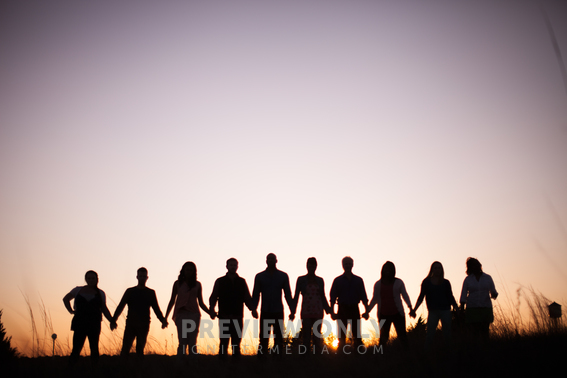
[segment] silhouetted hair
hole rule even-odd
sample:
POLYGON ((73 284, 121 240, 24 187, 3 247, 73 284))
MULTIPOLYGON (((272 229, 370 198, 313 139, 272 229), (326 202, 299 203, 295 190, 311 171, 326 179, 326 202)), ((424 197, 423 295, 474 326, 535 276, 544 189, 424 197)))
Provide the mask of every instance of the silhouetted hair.
MULTIPOLYGON (((388 261, 384 263, 381 269, 381 280, 385 279, 384 274, 386 268, 391 268, 393 273, 391 278, 394 279, 396 274, 396 269, 394 263, 390 262, 392 261, 388 261)), ((388 279, 387 278, 386 283, 390 283, 388 279)), ((391 277, 386 277, 389 278, 391 277)))
POLYGON ((179 283, 185 282, 191 290, 196 284, 197 278, 197 268, 196 266, 193 262, 189 261, 183 265, 179 275, 178 278, 179 283), (189 266, 191 266, 194 268, 195 274, 193 277, 185 275, 185 268, 189 266))
POLYGON ((441 267, 441 272, 442 270, 441 277, 442 278, 444 279, 444 269, 442 264, 438 261, 434 261, 431 265, 430 270, 428 274, 427 278, 431 277, 433 272, 433 268, 435 264, 439 264, 441 267))
POLYGON ((236 258, 232 257, 230 258, 226 261, 227 266, 230 262, 236 262, 238 265, 238 260, 236 258))
POLYGON ((317 261, 315 257, 311 257, 307 259, 307 264, 314 263, 316 265, 317 265, 317 261))
POLYGON ((97 272, 93 271, 94 270, 90 270, 86 272, 85 275, 85 282, 86 280, 88 275, 90 274, 94 274, 97 278, 98 280, 98 276, 97 272))
POLYGON ((351 261, 349 262, 354 263, 354 261, 352 257, 348 256, 344 257, 342 260, 342 264, 346 263, 344 262, 347 261, 351 261))
POLYGON ((266 260, 267 259, 271 257, 275 258, 277 261, 277 257, 274 253, 270 253, 266 256, 266 260))
POLYGON ((138 269, 137 271, 138 275, 140 272, 143 272, 147 274, 148 272, 148 270, 144 267, 142 267, 138 269))
POLYGON ((466 273, 467 275, 479 273, 483 273, 482 266, 478 259, 472 257, 468 257, 466 261, 466 266, 467 268, 466 273))

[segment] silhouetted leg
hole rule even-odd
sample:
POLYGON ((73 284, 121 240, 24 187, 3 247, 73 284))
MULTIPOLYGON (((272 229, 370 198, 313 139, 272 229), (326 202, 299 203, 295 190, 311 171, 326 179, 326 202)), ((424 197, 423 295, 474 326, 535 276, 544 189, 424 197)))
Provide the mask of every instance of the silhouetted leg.
POLYGON ((93 365, 94 365, 98 364, 99 356, 99 347, 100 327, 100 323, 97 328, 92 329, 87 335, 89 340, 89 344, 91 352, 91 360, 93 365))
POLYGON ((406 327, 406 321, 405 316, 404 316, 400 314, 397 314, 393 316, 393 322, 397 335, 405 349, 409 348, 408 347, 408 343, 406 327))
POLYGON ((147 340, 147 338, 149 331, 149 324, 145 325, 144 326, 143 324, 136 327, 136 353, 137 357, 143 359, 144 357, 144 351, 147 340))
POLYGON ((445 344, 449 344, 451 340, 451 333, 452 315, 450 310, 444 310, 440 312, 440 318, 442 326, 442 330, 445 344))
POLYGON ((241 351, 240 349, 243 323, 243 319, 231 319, 231 331, 230 333, 231 337, 230 342, 231 340, 232 353, 233 357, 241 357, 241 351))
POLYGON ((75 330, 73 334, 73 346, 71 354, 69 360, 69 364, 72 365, 76 363, 79 358, 80 354, 81 351, 84 345, 85 341, 87 337, 87 333, 81 330, 75 330))
POLYGON ((132 325, 127 322, 126 323, 125 330, 124 332, 122 348, 120 353, 121 357, 128 357, 131 348, 136 335, 132 325))
POLYGON ((283 350, 283 310, 281 313, 277 313, 275 317, 276 322, 275 322, 273 330, 275 336, 274 339, 274 347, 277 354, 282 355, 283 355, 284 351, 283 350))
POLYGON ((389 339, 390 330, 392 322, 392 320, 390 316, 380 316, 380 320, 384 320, 385 321, 381 329, 380 330, 380 335, 379 344, 384 346, 388 343, 389 339))
MULTIPOLYGON (((426 336, 426 347, 430 347, 432 345, 437 326, 440 319, 440 311, 432 310, 428 313, 427 327, 426 336)), ((445 328, 444 324, 442 328, 445 328)))

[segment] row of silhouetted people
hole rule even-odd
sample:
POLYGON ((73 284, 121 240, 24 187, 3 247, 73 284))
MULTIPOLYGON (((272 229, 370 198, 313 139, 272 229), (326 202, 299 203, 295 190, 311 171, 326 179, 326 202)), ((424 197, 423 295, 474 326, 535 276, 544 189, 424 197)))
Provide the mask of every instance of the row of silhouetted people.
MULTIPOLYGON (((73 347, 69 363, 75 363, 88 337, 93 364, 98 360, 98 345, 103 313, 109 321, 111 330, 117 329, 116 321, 127 305, 128 310, 121 355, 127 357, 135 339, 137 355, 142 358, 149 329, 151 307, 162 324, 162 328, 167 327, 170 313, 176 325, 179 343, 177 355, 195 354, 202 309, 213 319, 219 318, 220 339, 219 354, 222 358, 228 354, 229 344, 234 357, 239 357, 243 329, 244 305, 250 310, 254 318, 260 318, 258 356, 283 350, 283 330, 284 310, 282 294, 289 308, 289 319, 294 320, 301 295, 301 329, 303 345, 313 348, 313 353, 324 348, 322 322, 325 312, 337 321, 338 350, 345 348, 347 328, 350 323, 353 345, 356 349, 362 342, 360 331, 360 318, 368 319, 370 311, 377 305, 377 316, 380 322, 380 345, 386 345, 392 323, 402 344, 407 348, 406 320, 402 300, 406 303, 412 318, 425 298, 428 311, 426 346, 430 345, 440 320, 446 343, 451 339, 451 306, 457 309, 450 282, 445 278, 442 264, 436 261, 432 264, 428 276, 423 280, 416 306, 412 306, 403 281, 396 277, 395 265, 388 260, 382 267, 380 279, 374 285, 372 298, 369 302, 363 280, 352 272, 354 261, 350 256, 342 259, 343 274, 335 278, 330 288, 330 302, 326 299, 324 279, 316 275, 317 260, 311 256, 307 261, 307 275, 298 277, 295 287, 295 296, 291 294, 288 274, 277 268, 277 256, 271 252, 266 259, 267 268, 256 275, 251 295, 245 279, 237 274, 238 262, 234 257, 226 261, 227 274, 216 280, 207 306, 203 300, 202 287, 197 278, 197 266, 192 262, 185 262, 173 286, 171 297, 164 317, 159 307, 155 291, 147 287, 148 272, 145 267, 137 270, 138 285, 127 289, 112 316, 107 307, 105 294, 98 286, 98 274, 90 270, 84 275, 87 285, 75 287, 63 299, 66 308, 72 315, 73 347), (273 349, 268 351, 269 331, 274 335, 273 349), (260 315, 256 310, 261 299, 260 315), (359 304, 366 310, 361 314, 359 304)), ((490 298, 494 299, 498 296, 492 278, 483 272, 480 262, 473 257, 466 260, 467 272, 460 297, 461 309, 466 306, 466 322, 481 338, 487 338, 490 324, 493 320, 492 304, 490 298)))

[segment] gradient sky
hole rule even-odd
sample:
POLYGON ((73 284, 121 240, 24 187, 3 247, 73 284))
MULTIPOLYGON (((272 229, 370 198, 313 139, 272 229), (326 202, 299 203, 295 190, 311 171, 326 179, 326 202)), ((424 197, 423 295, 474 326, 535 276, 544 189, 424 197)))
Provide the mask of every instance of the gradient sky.
MULTIPOLYGON (((252 287, 254 275, 265 268, 265 255, 270 252, 278 254, 279 268, 289 273, 293 291, 296 277, 305 273, 306 258, 316 256, 328 291, 333 278, 342 273, 340 259, 348 254, 355 259, 354 272, 364 278, 369 296, 384 261, 393 260, 414 304, 431 262, 441 260, 458 299, 468 256, 477 256, 503 295, 495 304, 515 303, 518 286, 532 286, 549 298, 567 306, 567 94, 543 17, 535 1, 276 1, 23 1, 0 2, 0 308, 4 310, 2 321, 22 352, 31 346, 31 326, 24 296, 29 297, 39 322, 38 303, 43 301, 61 341, 68 337, 71 319, 60 299, 75 286, 82 285, 85 271, 96 269, 112 313, 126 288, 136 284, 136 268, 145 265, 163 310, 182 263, 194 260, 207 302, 215 279, 225 273, 225 260, 233 256, 240 260, 240 273, 252 287)), ((567 57, 567 4, 562 0, 544 0, 562 52, 567 57)), ((160 343, 176 332, 173 324, 164 332, 154 320, 151 333, 160 343)))

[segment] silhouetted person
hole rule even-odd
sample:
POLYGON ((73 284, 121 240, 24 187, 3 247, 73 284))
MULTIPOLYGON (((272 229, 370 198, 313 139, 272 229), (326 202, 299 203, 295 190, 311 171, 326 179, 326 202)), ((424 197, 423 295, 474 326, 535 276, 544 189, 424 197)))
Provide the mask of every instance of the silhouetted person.
POLYGON ((168 324, 159 307, 155 291, 145 286, 149 275, 147 269, 143 267, 137 270, 137 275, 138 285, 127 289, 114 313, 113 319, 115 323, 126 305, 128 305, 128 311, 121 352, 121 357, 127 357, 129 353, 134 340, 136 338, 136 353, 139 358, 143 358, 146 343, 150 325, 150 307, 153 308, 155 314, 162 324, 162 329, 167 327, 168 324))
POLYGON ((219 321, 219 332, 220 338, 219 355, 222 359, 228 352, 228 346, 230 341, 233 357, 239 357, 241 353, 240 347, 243 329, 243 309, 244 303, 250 310, 254 318, 258 318, 258 314, 256 310, 253 306, 253 301, 251 296, 245 279, 241 277, 237 274, 238 266, 238 261, 234 258, 229 258, 226 263, 227 272, 225 276, 218 278, 215 282, 212 293, 209 299, 209 306, 211 313, 212 320, 215 316, 214 312, 217 302, 219 307, 218 315, 219 321))
POLYGON ((172 318, 177 326, 179 344, 176 355, 181 356, 187 354, 198 354, 196 344, 199 331, 201 315, 199 307, 204 310, 207 314, 211 315, 211 313, 203 301, 201 284, 197 279, 197 270, 196 265, 192 262, 186 262, 183 266, 177 279, 173 285, 171 297, 167 309, 165 318, 167 319, 173 307, 173 314, 172 318))
POLYGON ((396 271, 393 262, 387 261, 383 266, 381 270, 381 279, 374 284, 373 296, 365 316, 369 313, 376 304, 378 305, 377 316, 379 321, 385 320, 380 330, 380 345, 384 345, 388 342, 391 326, 393 324, 398 337, 406 349, 408 346, 405 314, 401 299, 402 298, 411 311, 412 305, 404 284, 402 280, 395 277, 396 271))
POLYGON ((78 359, 86 338, 88 338, 91 352, 91 360, 93 365, 97 364, 99 356, 99 350, 98 346, 101 329, 102 313, 109 320, 111 330, 115 329, 116 325, 106 305, 106 297, 104 292, 98 288, 98 274, 91 270, 86 272, 85 279, 87 285, 83 286, 77 286, 66 295, 63 299, 64 304, 69 313, 74 315, 71 326, 71 328, 74 332, 73 337, 73 346, 69 361, 70 364, 74 364, 78 359), (75 300, 72 308, 71 306, 71 300, 75 300))
POLYGON ((490 275, 483 273, 481 263, 475 258, 469 257, 466 262, 467 271, 466 272, 467 276, 464 280, 460 299, 461 309, 465 309, 466 304, 465 322, 470 328, 472 332, 486 342, 489 337, 489 328, 494 319, 491 298, 496 299, 498 295, 493 281, 490 275))
POLYGON ((300 293, 302 295, 301 322, 301 328, 303 343, 306 347, 306 351, 309 352, 310 343, 313 341, 313 351, 322 350, 324 338, 316 335, 321 335, 322 323, 325 310, 328 314, 333 314, 325 296, 324 279, 314 274, 317 268, 317 261, 315 257, 310 257, 307 261, 307 275, 298 277, 296 284, 292 311, 289 319, 294 320, 300 293))
POLYGON ((269 340, 268 333, 272 328, 274 336, 274 347, 273 351, 276 353, 282 353, 283 341, 283 330, 284 310, 282 300, 282 291, 290 311, 293 305, 288 274, 276 269, 277 259, 275 254, 271 253, 267 255, 266 262, 267 266, 266 270, 257 274, 255 278, 253 293, 254 308, 256 310, 261 296, 262 302, 260 320, 260 341, 258 349, 258 356, 260 357, 267 352, 269 340))
POLYGON ((359 303, 362 302, 366 309, 368 305, 368 301, 364 283, 362 278, 353 274, 352 270, 354 263, 353 259, 347 256, 342 259, 343 274, 335 278, 330 291, 331 309, 334 308, 335 303, 338 303, 338 311, 334 317, 337 321, 337 336, 339 340, 339 351, 344 352, 346 341, 346 334, 348 325, 350 322, 353 341, 353 346, 356 350, 362 343, 360 332, 360 316, 359 303))
POLYGON ((441 321, 444 340, 447 345, 451 338, 451 323, 452 319, 451 308, 451 304, 456 311, 458 306, 453 295, 450 282, 444 278, 444 270, 441 262, 435 261, 431 266, 428 276, 422 281, 420 293, 414 309, 410 311, 410 316, 415 318, 417 310, 425 298, 428 311, 427 327, 426 346, 428 347, 432 344, 439 321, 441 321))

